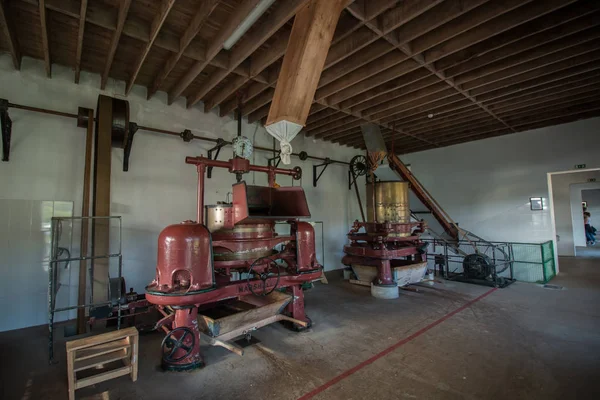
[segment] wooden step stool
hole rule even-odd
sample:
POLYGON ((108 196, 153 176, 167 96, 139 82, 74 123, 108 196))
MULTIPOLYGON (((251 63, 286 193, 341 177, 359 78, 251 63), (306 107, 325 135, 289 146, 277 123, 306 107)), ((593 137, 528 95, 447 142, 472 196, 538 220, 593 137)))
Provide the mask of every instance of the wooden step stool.
POLYGON ((124 375, 130 374, 133 382, 137 380, 138 364, 138 332, 135 326, 107 333, 66 342, 69 400, 75 400, 75 390, 124 375), (98 368, 102 372, 83 378, 77 378, 77 373, 85 370, 98 368), (121 360, 121 366, 106 370, 103 365, 121 360))

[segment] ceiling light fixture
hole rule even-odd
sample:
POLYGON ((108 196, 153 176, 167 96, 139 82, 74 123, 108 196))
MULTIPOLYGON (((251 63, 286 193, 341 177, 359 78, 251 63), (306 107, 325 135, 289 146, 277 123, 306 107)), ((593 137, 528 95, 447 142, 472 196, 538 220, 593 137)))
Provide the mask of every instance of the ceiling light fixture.
POLYGON ((244 20, 240 24, 234 31, 228 39, 224 42, 223 47, 226 50, 230 50, 239 40, 252 26, 269 8, 276 0, 261 0, 252 10, 244 20))

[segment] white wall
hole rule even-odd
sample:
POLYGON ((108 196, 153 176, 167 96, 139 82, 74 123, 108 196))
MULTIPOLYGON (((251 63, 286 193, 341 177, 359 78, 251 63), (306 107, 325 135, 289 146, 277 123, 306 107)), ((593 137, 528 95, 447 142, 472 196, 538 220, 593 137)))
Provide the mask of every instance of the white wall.
MULTIPOLYGON (((185 156, 204 154, 214 144, 196 140, 188 144, 175 137, 139 131, 135 137, 130 159, 130 172, 122 172, 122 150, 113 150, 111 206, 113 213, 123 217, 124 274, 128 285, 140 292, 153 277, 156 260, 156 240, 159 233, 166 225, 195 218, 196 194, 196 172, 194 167, 184 163, 185 156)), ((85 130, 77 127, 74 119, 29 112, 11 108, 10 115, 14 123, 10 163, 0 163, 0 199, 27 200, 59 200, 74 201, 75 215, 80 215, 84 157, 85 130)), ((100 83, 100 76, 82 73, 80 85, 74 85, 72 70, 53 65, 53 79, 47 79, 41 62, 24 57, 21 71, 15 71, 9 56, 3 54, 0 58, 0 97, 13 103, 75 113, 79 106, 95 109, 100 83)), ((318 188, 312 188, 312 161, 301 162, 294 156, 292 164, 302 166, 304 175, 301 183, 305 190, 313 220, 325 221, 325 260, 320 260, 328 270, 339 268, 349 226, 360 215, 354 194, 347 189, 347 166, 331 165, 320 179, 318 188)), ((230 139, 236 134, 236 122, 230 118, 220 118, 216 112, 205 114, 201 104, 188 110, 182 97, 171 106, 166 106, 166 93, 160 92, 149 101, 145 99, 145 89, 136 85, 129 97, 131 120, 141 125, 178 131, 188 128, 200 135, 230 139)), ((13 285, 23 289, 19 299, 0 297, 0 331, 45 323, 46 302, 43 295, 48 273, 40 268, 31 271, 27 280, 20 279, 13 273, 17 260, 0 259, 0 274, 13 285), (15 301, 36 301, 30 306, 37 312, 18 316, 12 310, 15 301), (37 298, 33 300, 26 290, 34 285, 37 298)), ((353 149, 322 142, 315 143, 301 135, 292 142, 295 152, 305 150, 311 155, 347 161, 359 152, 353 149)), ((236 178, 223 170, 214 169, 212 180, 207 180, 206 205, 225 198, 236 178)), ((272 146, 272 140, 262 126, 243 124, 243 134, 255 140, 255 145, 272 146)), ((110 80, 105 94, 119 98, 124 91, 124 83, 110 80)), ((266 175, 245 175, 248 183, 266 184, 266 175)), ((271 153, 256 152, 254 163, 265 165, 271 153)), ((76 287, 71 286, 60 290, 70 290, 71 305, 76 301, 76 287)), ((283 177, 277 181, 283 185, 291 185, 291 178, 283 177)), ((230 147, 223 150, 220 159, 231 156, 230 147)), ((74 267, 69 282, 77 282, 77 271, 74 267)))
POLYGON ((585 183, 579 183, 571 184, 570 190, 571 198, 571 211, 573 231, 573 236, 575 248, 575 254, 577 254, 577 247, 580 246, 585 247, 587 242, 585 234, 582 212, 582 208, 583 194, 586 193, 591 204, 595 204, 595 211, 600 212, 600 182, 587 182, 585 183))
POLYGON ((600 147, 600 119, 596 118, 557 126, 545 128, 401 156, 402 161, 412 164, 412 171, 452 217, 463 227, 486 239, 522 242, 539 242, 553 239, 548 201, 547 173, 572 169, 577 164, 586 163, 588 168, 600 166, 598 151, 600 147), (529 197, 543 197, 546 205, 544 211, 530 211, 529 197))
POLYGON ((555 223, 557 239, 557 252, 559 256, 575 256, 574 225, 578 231, 583 231, 583 226, 581 214, 581 200, 578 200, 579 206, 572 207, 572 199, 577 191, 576 185, 585 184, 590 179, 600 179, 600 171, 579 171, 581 172, 562 173, 552 174, 551 178, 552 186, 552 197, 554 208, 555 223))

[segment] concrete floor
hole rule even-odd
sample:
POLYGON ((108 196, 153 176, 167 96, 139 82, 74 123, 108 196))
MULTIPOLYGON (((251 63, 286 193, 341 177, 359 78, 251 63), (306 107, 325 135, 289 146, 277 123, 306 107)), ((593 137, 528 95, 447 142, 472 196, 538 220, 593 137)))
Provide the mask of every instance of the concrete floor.
MULTIPOLYGON (((378 300, 371 297, 368 289, 331 278, 329 285, 318 285, 306 295, 307 311, 315 323, 311 331, 297 334, 275 325, 263 328, 254 335, 262 342, 247 348, 244 356, 240 357, 220 348, 203 347, 207 367, 199 371, 183 373, 163 373, 158 366, 161 334, 141 336, 139 380, 134 383, 124 377, 77 391, 77 399, 268 399, 297 399, 317 389, 303 399, 560 399, 600 399, 600 261, 596 259, 561 259, 561 274, 551 282, 563 286, 563 290, 546 289, 534 284, 518 283, 493 292, 444 319, 449 314, 487 292, 490 288, 461 283, 445 282, 417 293, 403 292, 398 300, 378 300)), ((47 365, 46 329, 39 327, 0 334, 0 398, 5 399, 67 399, 63 343, 57 343, 58 365, 47 365)))
POLYGON ((591 258, 600 258, 600 244, 598 244, 594 246, 580 247, 576 247, 576 256, 578 257, 591 258))

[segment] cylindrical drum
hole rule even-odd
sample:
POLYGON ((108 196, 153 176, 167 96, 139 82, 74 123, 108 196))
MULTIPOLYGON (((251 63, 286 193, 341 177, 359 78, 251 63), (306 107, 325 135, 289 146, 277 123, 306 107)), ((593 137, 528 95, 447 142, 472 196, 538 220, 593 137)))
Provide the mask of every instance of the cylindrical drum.
POLYGON ((378 182, 374 185, 371 183, 367 185, 367 218, 368 222, 374 222, 373 205, 375 199, 375 210, 377 222, 381 223, 385 222, 396 223, 410 223, 410 210, 408 192, 409 187, 407 182, 389 182, 378 182), (373 188, 375 185, 375 196, 373 196, 373 188))

